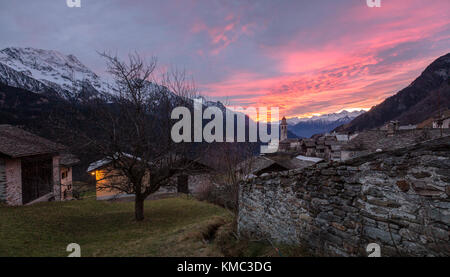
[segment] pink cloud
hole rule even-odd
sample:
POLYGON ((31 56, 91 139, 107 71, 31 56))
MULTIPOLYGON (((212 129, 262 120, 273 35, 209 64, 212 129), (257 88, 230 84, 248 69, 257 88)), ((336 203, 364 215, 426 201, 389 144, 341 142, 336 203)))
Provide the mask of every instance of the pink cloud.
POLYGON ((291 41, 281 45, 259 45, 265 58, 274 62, 273 66, 278 72, 272 76, 265 76, 256 72, 235 71, 227 80, 203 85, 211 96, 227 97, 244 105, 278 106, 283 114, 291 116, 304 116, 313 113, 323 113, 332 112, 346 108, 368 108, 379 103, 400 89, 407 86, 432 61, 443 54, 442 50, 429 51, 417 57, 398 58, 407 50, 408 44, 449 39, 450 19, 448 14, 449 4, 443 2, 439 5, 434 5, 408 1, 388 2, 379 10, 358 6, 336 17, 335 24, 347 29, 340 36, 326 40, 322 44, 303 45, 301 37, 309 34, 315 36, 324 30, 314 28, 294 34, 291 41))

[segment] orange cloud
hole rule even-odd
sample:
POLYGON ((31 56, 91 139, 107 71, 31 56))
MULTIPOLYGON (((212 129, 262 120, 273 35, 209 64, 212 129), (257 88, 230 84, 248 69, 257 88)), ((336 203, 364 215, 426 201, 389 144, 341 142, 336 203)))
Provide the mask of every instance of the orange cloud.
MULTIPOLYGON (((348 30, 341 35, 317 45, 302 46, 301 36, 305 36, 305 31, 293 34, 292 41, 281 45, 260 45, 265 59, 274 61, 273 67, 277 72, 271 76, 257 72, 235 71, 225 81, 204 84, 204 89, 210 96, 225 98, 232 104, 279 107, 281 115, 294 116, 307 116, 313 113, 327 113, 349 108, 371 108, 413 81, 427 65, 439 56, 445 54, 438 49, 434 49, 432 44, 449 38, 450 18, 447 12, 442 12, 442 7, 435 7, 428 3, 419 9, 413 5, 409 6, 410 1, 404 1, 397 5, 390 3, 377 11, 358 6, 337 17, 335 24, 345 26, 348 30), (413 46, 422 43, 429 43, 427 52, 414 54, 413 46)), ((309 30, 312 37, 322 30, 314 29, 309 30)))

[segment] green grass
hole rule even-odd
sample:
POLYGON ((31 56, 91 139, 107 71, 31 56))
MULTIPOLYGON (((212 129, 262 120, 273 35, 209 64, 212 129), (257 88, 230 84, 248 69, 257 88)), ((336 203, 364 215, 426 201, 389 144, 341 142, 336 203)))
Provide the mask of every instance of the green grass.
POLYGON ((213 244, 206 243, 199 237, 189 239, 189 234, 200 232, 215 222, 230 222, 233 218, 228 211, 220 207, 184 197, 179 197, 145 202, 145 219, 142 223, 134 221, 134 202, 115 202, 97 201, 91 198, 78 201, 42 203, 30 206, 18 207, 10 207, 0 206, 0 256, 67 256, 66 248, 69 243, 78 243, 81 247, 81 256, 220 256, 221 254, 213 244))
POLYGON ((304 252, 297 247, 279 245, 274 247, 267 241, 256 242, 237 239, 233 227, 233 216, 231 212, 218 206, 184 196, 145 202, 145 220, 141 222, 134 221, 134 202, 118 202, 96 201, 94 197, 90 196, 78 201, 41 203, 29 206, 11 207, 0 204, 0 256, 29 257, 63 257, 69 254, 65 249, 69 243, 78 243, 81 247, 81 256, 86 257, 116 256, 123 257, 131 256, 188 257, 227 256, 243 256, 247 257, 258 256, 305 256, 304 252))

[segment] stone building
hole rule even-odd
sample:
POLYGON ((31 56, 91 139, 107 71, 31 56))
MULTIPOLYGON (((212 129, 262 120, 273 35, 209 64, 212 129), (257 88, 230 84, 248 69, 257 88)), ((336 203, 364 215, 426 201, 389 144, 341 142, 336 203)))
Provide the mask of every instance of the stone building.
POLYGON ((450 125, 450 112, 447 112, 442 115, 440 116, 442 117, 437 116, 434 120, 432 124, 432 128, 439 128, 448 129, 450 125))
MULTIPOLYGON (((0 201, 4 202, 9 205, 23 205, 41 201, 47 201, 51 199, 60 200, 64 199, 61 184, 64 181, 66 196, 71 189, 71 178, 66 180, 62 181, 61 170, 61 153, 64 151, 65 147, 11 125, 0 125, 0 201)), ((67 163, 63 165, 66 170, 71 171, 71 167, 74 163, 67 163)))
MULTIPOLYGON (((95 177, 96 187, 96 200, 107 200, 134 196, 134 195, 118 189, 124 187, 124 184, 129 181, 118 169, 113 168, 113 159, 109 158, 104 158, 104 159, 91 163, 86 172, 95 177)), ((214 170, 202 161, 189 161, 190 168, 189 172, 178 172, 170 180, 168 185, 160 188, 157 193, 189 193, 196 194, 200 190, 202 186, 211 182, 210 173, 214 170)), ((132 155, 124 153, 123 156, 123 160, 128 158, 131 162, 134 159, 132 155)), ((150 177, 150 173, 147 173, 142 182, 148 182, 150 177)))

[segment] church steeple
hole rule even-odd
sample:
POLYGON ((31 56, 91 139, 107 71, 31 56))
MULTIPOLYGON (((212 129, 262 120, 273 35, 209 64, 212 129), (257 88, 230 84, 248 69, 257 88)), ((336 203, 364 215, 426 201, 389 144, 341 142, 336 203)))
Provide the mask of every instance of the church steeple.
POLYGON ((287 138, 287 127, 288 125, 285 117, 283 117, 281 121, 280 127, 281 129, 280 141, 286 140, 287 138))

